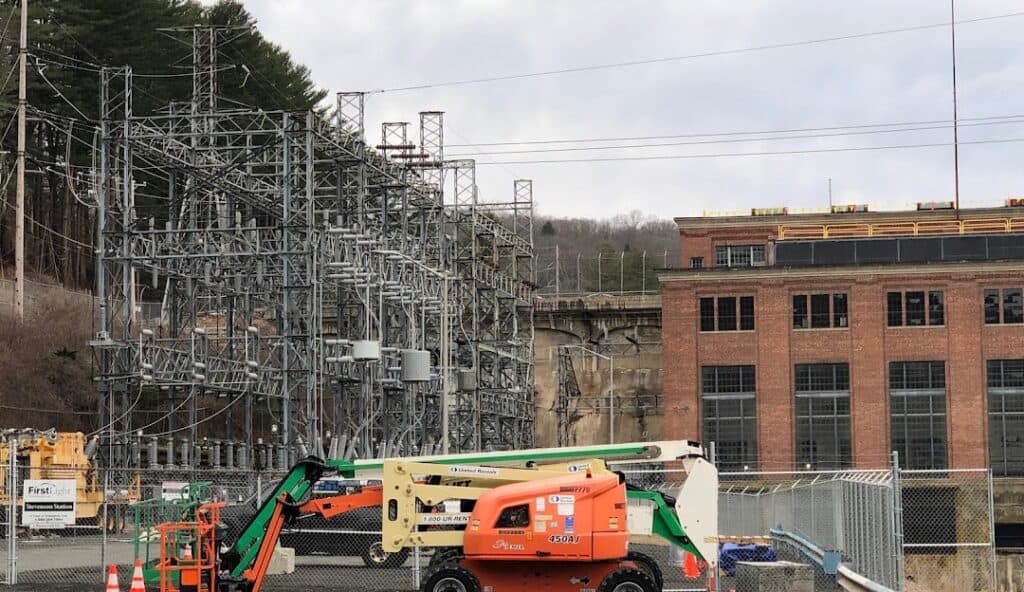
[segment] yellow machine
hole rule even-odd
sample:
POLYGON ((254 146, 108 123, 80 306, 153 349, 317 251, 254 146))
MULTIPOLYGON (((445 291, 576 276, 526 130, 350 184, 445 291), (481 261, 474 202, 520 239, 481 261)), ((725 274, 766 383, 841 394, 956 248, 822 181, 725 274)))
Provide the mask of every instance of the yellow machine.
MULTIPOLYGON (((0 506, 8 504, 10 492, 6 491, 11 439, 18 441, 17 449, 18 483, 31 479, 72 479, 76 481, 76 526, 102 526, 104 519, 104 503, 107 507, 105 526, 109 532, 121 532, 124 528, 128 504, 139 499, 139 484, 138 475, 132 475, 130 486, 113 488, 104 495, 103 486, 92 464, 85 435, 80 432, 56 432, 52 429, 47 431, 27 430, 4 430, 0 437, 0 506)), ((18 505, 22 504, 20 492, 16 492, 19 498, 18 505)))

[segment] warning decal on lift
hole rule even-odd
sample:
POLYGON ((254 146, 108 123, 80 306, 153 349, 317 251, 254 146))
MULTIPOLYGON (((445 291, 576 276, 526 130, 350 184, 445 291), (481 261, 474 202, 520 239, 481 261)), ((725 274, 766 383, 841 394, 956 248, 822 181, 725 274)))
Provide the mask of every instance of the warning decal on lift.
POLYGON ((549 502, 556 505, 557 509, 557 514, 560 516, 569 516, 574 515, 575 496, 563 494, 557 495, 550 495, 548 499, 549 502))

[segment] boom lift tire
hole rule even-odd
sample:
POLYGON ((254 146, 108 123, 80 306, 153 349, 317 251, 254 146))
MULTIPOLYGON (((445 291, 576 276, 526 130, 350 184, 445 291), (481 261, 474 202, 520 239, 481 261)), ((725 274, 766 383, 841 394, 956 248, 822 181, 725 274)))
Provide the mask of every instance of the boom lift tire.
MULTIPOLYGON (((469 570, 453 562, 449 561, 440 564, 428 571, 427 576, 421 588, 421 592, 480 592, 481 588, 477 577, 469 570)), ((653 590, 643 592, 654 592, 653 590)))
POLYGON ((377 541, 370 544, 361 554, 361 559, 367 567, 393 569, 402 567, 406 561, 410 553, 410 549, 403 549, 397 552, 391 553, 384 550, 381 542, 377 541))
POLYGON ((603 579, 597 589, 597 592, 660 592, 660 588, 656 586, 654 581, 643 569, 625 568, 620 568, 611 573, 603 579))
POLYGON ((639 567, 649 575, 654 582, 658 590, 662 590, 664 586, 663 574, 661 569, 657 562, 650 556, 640 552, 634 551, 630 551, 625 560, 634 562, 639 567))

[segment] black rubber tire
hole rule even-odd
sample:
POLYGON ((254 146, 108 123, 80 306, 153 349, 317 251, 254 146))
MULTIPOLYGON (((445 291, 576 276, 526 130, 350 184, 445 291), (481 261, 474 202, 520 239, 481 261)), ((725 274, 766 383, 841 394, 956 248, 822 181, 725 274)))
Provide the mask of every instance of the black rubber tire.
POLYGON ((410 549, 402 549, 397 552, 390 553, 383 551, 381 541, 372 542, 361 554, 361 559, 367 567, 391 569, 395 569, 403 566, 407 559, 410 553, 410 549))
POLYGON ((662 590, 664 586, 664 580, 662 571, 660 567, 653 557, 636 551, 630 551, 625 560, 634 562, 643 570, 645 570, 654 582, 658 590, 662 590))
POLYGON ((421 587, 421 592, 480 592, 481 588, 477 577, 469 570, 453 561, 449 561, 438 565, 428 570, 421 587))
POLYGON ((653 580, 645 570, 625 567, 615 570, 603 579, 597 589, 597 592, 624 592, 638 588, 643 592, 660 592, 660 588, 657 588, 653 580))

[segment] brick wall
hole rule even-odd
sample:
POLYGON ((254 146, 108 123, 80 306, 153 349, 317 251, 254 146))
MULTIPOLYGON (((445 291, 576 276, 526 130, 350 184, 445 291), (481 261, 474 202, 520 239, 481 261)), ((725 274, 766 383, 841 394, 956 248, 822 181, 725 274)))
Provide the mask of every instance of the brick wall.
POLYGON ((983 290, 987 287, 1024 286, 1022 275, 1010 272, 947 272, 907 277, 896 275, 874 275, 851 268, 850 275, 794 278, 772 277, 770 268, 761 279, 686 281, 670 280, 662 282, 664 382, 666 438, 700 438, 700 366, 756 364, 759 460, 762 469, 789 469, 794 463, 793 404, 793 366, 798 363, 847 362, 851 370, 851 427, 854 461, 856 467, 884 467, 889 457, 888 361, 944 360, 947 367, 947 437, 951 468, 988 467, 986 360, 1024 357, 1024 326, 986 326, 983 320, 983 290), (941 290, 945 293, 945 325, 937 327, 886 327, 886 291, 941 290), (700 296, 755 294, 756 331, 704 333, 698 332, 700 296), (792 328, 792 295, 847 292, 850 328, 798 330, 792 328))

